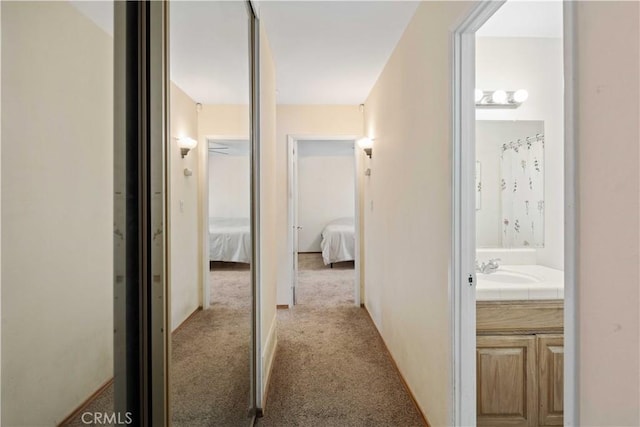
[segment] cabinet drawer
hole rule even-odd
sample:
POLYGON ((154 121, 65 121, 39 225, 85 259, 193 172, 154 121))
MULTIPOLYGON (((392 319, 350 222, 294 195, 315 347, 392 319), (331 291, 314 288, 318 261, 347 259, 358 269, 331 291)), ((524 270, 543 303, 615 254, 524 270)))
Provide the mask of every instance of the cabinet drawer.
POLYGON ((563 301, 539 301, 534 300, 530 301, 477 301, 476 306, 476 325, 477 333, 490 335, 503 334, 514 334, 561 333, 563 329, 563 301))

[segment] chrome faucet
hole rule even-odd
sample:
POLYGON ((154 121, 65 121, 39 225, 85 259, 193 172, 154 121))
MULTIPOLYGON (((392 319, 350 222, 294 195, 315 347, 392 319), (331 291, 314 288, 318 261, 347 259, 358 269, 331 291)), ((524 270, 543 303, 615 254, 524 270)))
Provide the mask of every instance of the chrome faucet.
POLYGON ((499 263, 497 262, 502 260, 498 258, 494 258, 496 259, 491 259, 486 263, 484 262, 480 265, 476 259, 476 271, 480 272, 484 274, 490 274, 494 272, 499 269, 499 263))

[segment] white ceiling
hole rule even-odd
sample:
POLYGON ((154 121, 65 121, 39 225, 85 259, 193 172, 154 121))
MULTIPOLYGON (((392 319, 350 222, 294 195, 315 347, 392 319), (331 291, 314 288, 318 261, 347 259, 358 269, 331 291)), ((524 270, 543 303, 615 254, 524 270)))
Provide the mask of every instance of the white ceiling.
POLYGON ((562 0, 539 1, 509 0, 484 24, 476 34, 481 37, 551 37, 560 38, 563 34, 562 0))
MULTIPOLYGON (((417 1, 260 1, 260 3, 261 17, 266 27, 276 66, 278 94, 277 101, 281 104, 359 104, 364 102, 416 9, 417 1)), ((207 104, 248 104, 248 24, 245 5, 243 1, 172 1, 170 15, 170 44, 171 79, 195 101, 207 104)), ((562 2, 510 0, 477 32, 479 37, 562 37, 562 2)), ((113 35, 113 1, 71 1, 73 5, 107 32, 113 35)))
POLYGON ((170 67, 171 79, 195 101, 205 104, 249 104, 249 22, 247 8, 243 1, 170 1, 170 67))
POLYGON ((276 66, 278 94, 277 101, 281 104, 359 104, 364 102, 414 13, 418 3, 401 1, 268 1, 260 3, 260 13, 266 27, 276 66))
MULTIPOLYGON (((260 1, 261 18, 266 27, 277 70, 278 104, 359 104, 364 102, 416 9, 418 1, 260 1)), ((248 103, 248 31, 245 6, 243 1, 172 1, 170 14, 171 64, 171 79, 195 101, 207 104, 234 103, 248 103)), ((72 1, 73 5, 112 35, 113 19, 112 1, 86 2, 72 1)))

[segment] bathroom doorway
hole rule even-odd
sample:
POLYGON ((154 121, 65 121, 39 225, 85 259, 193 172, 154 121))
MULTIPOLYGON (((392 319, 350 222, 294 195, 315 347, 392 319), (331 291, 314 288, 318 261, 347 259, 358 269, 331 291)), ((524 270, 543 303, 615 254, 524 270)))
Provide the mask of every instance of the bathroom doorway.
POLYGON ((575 348, 574 199, 575 195, 572 103, 571 72, 571 52, 572 6, 561 2, 527 3, 509 1, 479 4, 454 33, 454 221, 453 234, 454 244, 451 288, 454 317, 454 425, 573 425, 577 422, 575 348), (539 19, 529 19, 534 13, 539 19))

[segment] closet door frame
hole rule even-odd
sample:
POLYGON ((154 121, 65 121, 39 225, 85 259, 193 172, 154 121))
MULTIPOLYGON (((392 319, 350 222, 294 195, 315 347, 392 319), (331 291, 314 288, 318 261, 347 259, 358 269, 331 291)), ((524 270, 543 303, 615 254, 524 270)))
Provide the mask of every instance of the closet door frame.
POLYGON ((251 322, 252 327, 251 336, 252 343, 251 348, 250 415, 254 423, 256 417, 262 417, 261 401, 263 403, 263 395, 266 391, 262 389, 263 377, 261 360, 263 354, 261 332, 261 256, 260 205, 261 201, 260 186, 260 82, 260 24, 256 4, 249 0, 245 0, 249 22, 249 50, 250 82, 250 164, 251 176, 250 180, 251 204, 250 208, 251 218, 251 234, 252 248, 251 271, 252 311, 251 322))
POLYGON ((167 195, 168 71, 168 3, 164 2, 114 2, 114 358, 114 409, 121 419, 132 419, 133 424, 143 426, 168 426, 168 384, 169 338, 167 262, 167 195))

